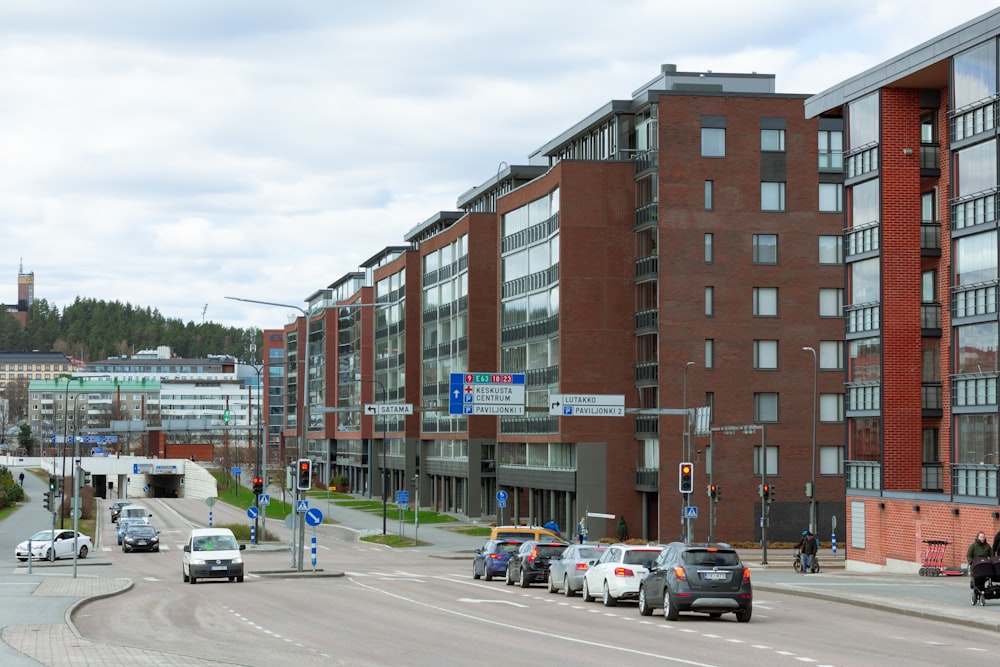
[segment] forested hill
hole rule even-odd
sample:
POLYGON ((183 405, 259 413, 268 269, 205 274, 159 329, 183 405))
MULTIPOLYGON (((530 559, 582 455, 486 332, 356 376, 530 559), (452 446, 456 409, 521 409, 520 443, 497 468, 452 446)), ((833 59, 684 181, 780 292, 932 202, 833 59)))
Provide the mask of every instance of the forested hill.
POLYGON ((260 329, 239 329, 208 322, 198 324, 165 317, 154 309, 77 297, 73 304, 60 310, 43 299, 35 301, 29 308, 26 327, 22 328, 13 315, 0 311, 0 351, 57 351, 84 361, 94 361, 115 356, 130 356, 137 351, 168 345, 175 356, 186 358, 203 358, 211 354, 227 354, 247 362, 256 361, 262 347, 262 333, 260 329))

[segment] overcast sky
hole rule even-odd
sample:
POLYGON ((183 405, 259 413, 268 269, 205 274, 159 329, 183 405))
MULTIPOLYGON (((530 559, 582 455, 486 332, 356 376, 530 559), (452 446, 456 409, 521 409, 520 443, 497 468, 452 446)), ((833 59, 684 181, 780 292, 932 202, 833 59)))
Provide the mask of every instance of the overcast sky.
POLYGON ((18 267, 35 274, 35 295, 62 309, 78 296, 158 309, 165 317, 243 327, 280 328, 294 312, 224 300, 227 295, 295 304, 341 277, 440 210, 455 210, 458 195, 496 175, 499 163, 525 164, 530 153, 611 99, 627 99, 669 62, 682 71, 775 73, 778 93, 816 93, 995 7, 986 1, 850 0, 821 5, 800 0, 683 2, 663 0, 513 0, 497 3, 440 0, 363 2, 324 0, 0 0, 0 303, 15 303, 18 267))

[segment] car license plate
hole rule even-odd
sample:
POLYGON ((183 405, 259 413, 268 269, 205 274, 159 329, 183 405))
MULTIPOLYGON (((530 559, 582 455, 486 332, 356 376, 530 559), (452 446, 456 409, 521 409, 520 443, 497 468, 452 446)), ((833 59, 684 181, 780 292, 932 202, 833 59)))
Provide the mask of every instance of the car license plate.
POLYGON ((704 579, 709 580, 724 580, 728 579, 728 572, 722 572, 712 571, 710 572, 703 572, 702 575, 704 579))
POLYGON ((137 545, 144 546, 142 545, 147 545, 147 541, 143 540, 138 540, 137 543, 137 545))
POLYGON ((222 565, 216 565, 211 567, 211 570, 216 571, 226 570, 228 566, 222 565))

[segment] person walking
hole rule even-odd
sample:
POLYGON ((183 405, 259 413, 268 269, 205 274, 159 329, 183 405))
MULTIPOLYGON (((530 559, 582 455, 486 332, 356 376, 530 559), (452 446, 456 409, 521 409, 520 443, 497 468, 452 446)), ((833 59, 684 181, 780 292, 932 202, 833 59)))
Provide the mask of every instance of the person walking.
POLYGON ((806 574, 812 570, 818 550, 818 544, 814 535, 808 530, 804 530, 800 541, 797 546, 800 554, 801 564, 801 573, 806 574))
MULTIPOLYGON (((992 559, 995 551, 987 541, 987 537, 985 532, 979 531, 973 543, 968 547, 966 557, 970 567, 969 571, 971 576, 972 570, 972 566, 975 561, 982 558, 992 559)), ((989 577, 970 577, 970 588, 980 591, 989 577)))
POLYGON ((25 476, 23 472, 21 472, 18 477, 20 486, 23 487, 24 481, 25 476))
POLYGON ((626 521, 624 516, 620 516, 618 520, 617 527, 617 538, 619 542, 625 542, 628 538, 628 529, 626 521))
POLYGON ((586 543, 588 534, 588 528, 585 516, 581 516, 580 520, 577 525, 576 531, 578 539, 580 544, 586 543))

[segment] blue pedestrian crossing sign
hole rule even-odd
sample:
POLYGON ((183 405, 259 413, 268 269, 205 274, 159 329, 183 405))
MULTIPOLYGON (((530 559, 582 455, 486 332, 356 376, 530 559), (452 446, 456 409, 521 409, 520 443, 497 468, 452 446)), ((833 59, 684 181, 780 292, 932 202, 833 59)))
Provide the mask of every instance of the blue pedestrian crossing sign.
POLYGON ((258 505, 262 507, 269 506, 270 502, 270 498, 269 494, 260 494, 258 497, 258 505))
POLYGON ((684 511, 684 518, 698 518, 698 506, 685 506, 684 511))
POLYGON ((296 511, 300 513, 304 513, 308 511, 309 505, 307 500, 298 500, 297 503, 296 511))

